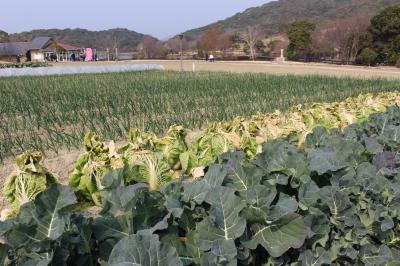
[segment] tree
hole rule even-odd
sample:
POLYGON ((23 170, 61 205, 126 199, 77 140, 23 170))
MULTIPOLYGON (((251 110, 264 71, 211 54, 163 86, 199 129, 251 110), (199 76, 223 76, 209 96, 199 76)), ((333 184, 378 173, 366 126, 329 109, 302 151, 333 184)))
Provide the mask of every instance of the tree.
POLYGON ((312 35, 316 28, 314 24, 305 20, 301 20, 295 22, 288 27, 287 33, 289 40, 289 44, 287 52, 288 59, 291 60, 306 59, 312 52, 312 35))
POLYGON ((217 40, 216 41, 216 48, 221 51, 225 54, 227 50, 231 48, 233 44, 233 38, 232 34, 228 33, 226 33, 224 34, 219 36, 217 40))
POLYGON ((357 58, 356 62, 361 65, 371 66, 375 65, 378 55, 376 52, 369 48, 366 48, 362 50, 362 51, 357 57, 357 58))
POLYGON ((7 32, 0 30, 0 43, 9 42, 9 36, 7 32))
POLYGON ((180 46, 181 40, 178 38, 174 38, 169 40, 165 43, 165 47, 169 52, 170 53, 176 54, 180 53, 180 46))
POLYGON ((246 45, 250 52, 251 58, 253 60, 255 60, 256 55, 257 51, 257 47, 258 41, 260 41, 263 36, 261 30, 257 27, 248 27, 246 30, 238 35, 239 41, 243 42, 246 45))
POLYGON ((227 50, 232 47, 233 42, 233 38, 231 34, 229 33, 221 34, 218 28, 214 27, 212 27, 202 36, 200 40, 197 44, 198 55, 203 58, 204 54, 206 54, 217 51, 221 51, 225 54, 226 50, 227 50))
POLYGON ((217 46, 217 41, 219 37, 219 31, 216 27, 212 27, 202 36, 197 47, 207 53, 211 52, 216 50, 217 46))
POLYGON ((165 56, 166 52, 162 43, 152 37, 146 36, 139 45, 139 49, 141 52, 143 57, 147 59, 154 59, 158 58, 163 57, 165 56))
POLYGON ((372 18, 370 27, 368 29, 370 36, 370 40, 371 42, 370 47, 375 50, 378 54, 377 62, 392 65, 396 64, 397 61, 400 57, 400 6, 394 6, 387 8, 374 17, 372 18))
POLYGON ((366 14, 359 14, 361 15, 335 21, 327 24, 319 28, 314 34, 313 39, 319 54, 322 57, 326 57, 338 59, 354 62, 358 53, 359 53, 362 41, 362 38, 370 24, 370 16, 366 14))

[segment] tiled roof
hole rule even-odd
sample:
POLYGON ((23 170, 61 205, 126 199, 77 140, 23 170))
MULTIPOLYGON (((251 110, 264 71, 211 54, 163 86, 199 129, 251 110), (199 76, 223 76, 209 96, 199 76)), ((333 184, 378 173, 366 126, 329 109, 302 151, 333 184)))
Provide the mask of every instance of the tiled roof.
POLYGON ((6 55, 4 56, 11 55, 25 55, 31 48, 31 43, 29 42, 15 42, 11 43, 0 43, 0 55, 6 55))
POLYGON ((51 39, 50 37, 38 37, 29 42, 18 42, 4 43, 0 43, 0 55, 6 56, 9 55, 24 55, 30 50, 39 49, 39 50, 44 48, 45 46, 51 39))
POLYGON ((83 49, 81 48, 76 46, 60 43, 56 44, 65 50, 68 51, 73 51, 83 49))
POLYGON ((31 49, 43 49, 45 46, 51 39, 50 37, 36 37, 38 38, 34 38, 31 42, 31 49))

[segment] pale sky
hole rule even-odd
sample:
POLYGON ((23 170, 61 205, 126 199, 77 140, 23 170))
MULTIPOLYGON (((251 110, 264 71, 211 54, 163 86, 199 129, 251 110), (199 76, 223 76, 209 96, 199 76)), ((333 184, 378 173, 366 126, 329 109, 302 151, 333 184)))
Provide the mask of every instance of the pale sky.
POLYGON ((140 0, 69 0, 65 1, 49 0, 19 0, 7 1, 1 0, 0 29, 10 33, 46 28, 85 28, 91 30, 103 30, 113 28, 127 28, 142 33, 149 34, 162 39, 190 29, 199 27, 229 17, 250 7, 258 6, 267 3, 271 0, 140 0))

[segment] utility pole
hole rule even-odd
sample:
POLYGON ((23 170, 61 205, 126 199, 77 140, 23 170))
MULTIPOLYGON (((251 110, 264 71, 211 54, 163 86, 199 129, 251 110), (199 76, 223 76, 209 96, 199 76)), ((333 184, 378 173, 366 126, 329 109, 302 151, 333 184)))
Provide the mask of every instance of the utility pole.
POLYGON ((183 43, 184 35, 182 34, 179 35, 180 41, 180 56, 181 68, 181 72, 183 72, 183 43))

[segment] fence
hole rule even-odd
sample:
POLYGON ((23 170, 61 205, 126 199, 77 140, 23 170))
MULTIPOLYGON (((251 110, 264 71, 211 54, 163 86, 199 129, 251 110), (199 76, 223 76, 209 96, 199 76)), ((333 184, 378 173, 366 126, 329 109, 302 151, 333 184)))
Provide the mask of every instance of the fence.
POLYGON ((345 65, 355 65, 357 64, 353 61, 345 60, 332 59, 326 58, 308 58, 304 59, 298 59, 297 61, 301 62, 312 63, 323 63, 328 64, 345 65))
POLYGON ((101 51, 97 50, 96 52, 98 61, 107 61, 126 60, 131 60, 137 58, 138 54, 137 52, 119 52, 114 50, 114 51, 108 50, 110 51, 101 51))

